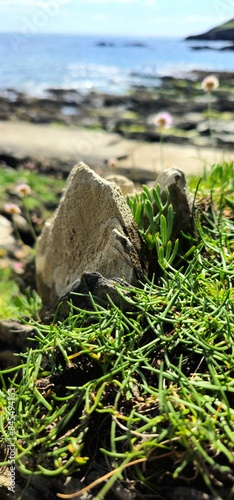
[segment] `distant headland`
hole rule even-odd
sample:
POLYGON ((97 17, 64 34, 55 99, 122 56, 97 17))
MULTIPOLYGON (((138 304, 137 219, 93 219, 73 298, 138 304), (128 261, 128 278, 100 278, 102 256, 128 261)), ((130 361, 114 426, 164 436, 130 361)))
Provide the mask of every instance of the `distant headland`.
POLYGON ((204 33, 196 35, 189 36, 184 40, 209 40, 213 41, 217 40, 224 41, 230 41, 234 42, 234 19, 231 19, 225 23, 214 28, 204 33))

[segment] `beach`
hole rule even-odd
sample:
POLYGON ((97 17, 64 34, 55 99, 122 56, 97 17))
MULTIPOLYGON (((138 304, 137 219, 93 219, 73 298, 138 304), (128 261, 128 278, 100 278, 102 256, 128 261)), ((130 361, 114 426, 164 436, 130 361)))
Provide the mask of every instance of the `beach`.
MULTIPOLYGON (((136 180, 150 180, 161 171, 162 167, 160 159, 160 144, 124 138, 118 134, 101 131, 92 131, 82 128, 56 127, 49 125, 20 122, 0 121, 0 149, 2 158, 9 156, 11 159, 15 158, 20 164, 32 162, 40 162, 42 171, 50 170, 67 173, 71 170, 72 166, 81 160, 102 174, 112 171, 125 174, 136 180)), ((233 156, 233 151, 223 152, 219 150, 214 151, 210 148, 197 149, 190 145, 165 144, 164 151, 164 169, 175 165, 189 175, 195 174, 202 175, 205 162, 207 168, 215 161, 221 161, 224 157, 226 161, 231 160, 233 156)))
POLYGON ((232 121, 234 106, 231 90, 234 80, 234 73, 217 73, 221 86, 213 92, 211 98, 212 113, 209 117, 207 109, 208 96, 201 88, 200 82, 208 73, 196 71, 185 78, 161 77, 160 86, 153 88, 143 86, 131 88, 127 93, 119 95, 94 91, 84 94, 75 89, 60 89, 50 88, 42 97, 29 95, 14 89, 9 89, 0 96, 0 160, 13 167, 22 166, 37 165, 39 171, 67 174, 75 163, 83 161, 98 172, 104 175, 114 170, 141 182, 150 180, 163 169, 176 166, 189 175, 194 174, 201 175, 205 166, 207 170, 213 163, 234 160, 234 126, 232 121), (165 131, 155 125, 155 116, 162 111, 169 113, 173 122, 165 131))

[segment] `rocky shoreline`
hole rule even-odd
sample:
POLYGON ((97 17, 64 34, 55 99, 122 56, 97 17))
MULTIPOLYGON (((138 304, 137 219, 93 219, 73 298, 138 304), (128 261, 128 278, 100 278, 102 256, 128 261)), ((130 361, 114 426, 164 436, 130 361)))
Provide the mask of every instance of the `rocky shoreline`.
MULTIPOLYGON (((74 89, 62 89, 50 88, 43 97, 31 96, 13 89, 8 89, 0 94, 0 121, 23 121, 38 124, 66 125, 72 127, 78 126, 93 130, 103 130, 108 132, 117 133, 128 139, 136 139, 140 141, 160 142, 160 131, 154 126, 153 119, 156 114, 161 111, 169 111, 173 117, 173 126, 164 133, 164 142, 176 144, 189 144, 199 147, 210 147, 209 123, 207 113, 207 95, 203 91, 200 84, 207 72, 197 71, 190 74, 185 78, 161 77, 159 85, 154 87, 140 86, 131 88, 127 95, 112 95, 93 91, 85 95, 74 89)), ((219 149, 233 149, 234 139, 234 125, 231 120, 234 109, 234 97, 231 89, 234 84, 234 73, 215 72, 220 81, 220 87, 212 95, 212 110, 213 114, 212 125, 215 144, 219 149)))

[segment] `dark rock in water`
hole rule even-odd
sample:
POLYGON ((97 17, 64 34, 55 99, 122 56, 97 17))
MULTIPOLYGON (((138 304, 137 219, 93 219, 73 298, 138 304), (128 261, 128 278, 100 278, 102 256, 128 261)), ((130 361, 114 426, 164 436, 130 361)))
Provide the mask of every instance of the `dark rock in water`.
POLYGON ((129 47, 135 48, 133 47, 140 48, 145 48, 148 46, 144 43, 140 42, 128 42, 130 43, 126 43, 125 42, 124 47, 128 47, 131 48, 129 47))
POLYGON ((195 51, 204 50, 216 50, 215 48, 210 46, 205 45, 203 46, 191 46, 190 49, 195 51))
POLYGON ((230 45, 219 48, 220 51, 233 51, 234 49, 234 42, 233 45, 230 45))
POLYGON ((112 42, 109 42, 102 41, 98 42, 94 45, 97 47, 113 47, 116 45, 112 42))
POLYGON ((47 91, 47 93, 54 95, 57 97, 62 98, 67 97, 68 94, 74 98, 75 98, 78 96, 82 97, 81 96, 80 94, 76 89, 72 88, 65 88, 67 89, 59 88, 48 88, 47 91))
POLYGON ((234 44, 232 45, 230 45, 221 47, 207 46, 208 45, 202 46, 191 46, 190 49, 193 50, 197 50, 195 51, 202 50, 208 50, 225 51, 230 51, 234 50, 234 44))
MULTIPOLYGON (((74 304, 72 305, 83 310, 93 310, 93 305, 90 293, 96 302, 103 306, 107 306, 109 303, 108 296, 110 297, 111 301, 119 307, 124 308, 123 300, 117 291, 116 284, 130 290, 133 288, 125 281, 119 278, 107 279, 97 272, 85 272, 81 277, 75 281, 68 291, 59 298, 57 303, 54 307, 47 311, 43 317, 44 322, 51 322, 56 314, 56 320, 63 320, 68 317, 71 307, 68 302, 74 304)), ((124 294, 130 293, 126 289, 123 293, 124 294)))

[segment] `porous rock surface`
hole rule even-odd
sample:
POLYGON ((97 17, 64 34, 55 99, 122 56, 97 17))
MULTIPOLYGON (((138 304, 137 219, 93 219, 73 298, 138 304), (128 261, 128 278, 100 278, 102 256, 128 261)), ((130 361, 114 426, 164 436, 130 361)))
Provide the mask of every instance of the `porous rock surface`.
POLYGON ((129 194, 133 194, 136 190, 135 186, 132 180, 129 179, 125 176, 114 174, 116 175, 110 175, 106 177, 106 181, 107 180, 110 182, 115 182, 120 188, 123 195, 125 196, 129 194))
POLYGON ((56 302, 84 272, 99 272, 104 278, 120 278, 132 285, 136 284, 148 272, 147 253, 145 244, 138 230, 130 210, 120 190, 116 184, 104 180, 86 165, 82 162, 73 168, 70 174, 60 203, 53 217, 46 222, 38 242, 36 261, 37 288, 43 304, 48 308, 53 306, 56 302))

